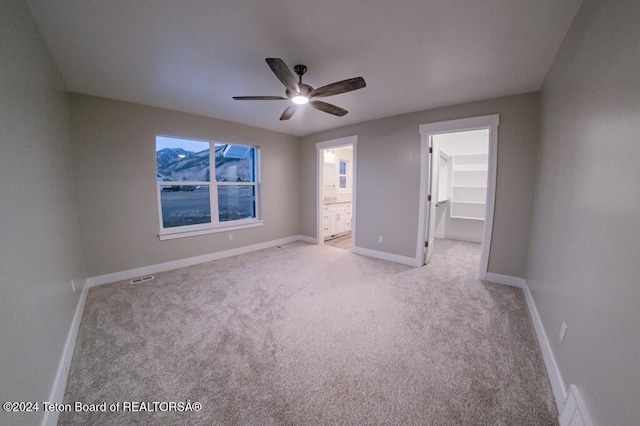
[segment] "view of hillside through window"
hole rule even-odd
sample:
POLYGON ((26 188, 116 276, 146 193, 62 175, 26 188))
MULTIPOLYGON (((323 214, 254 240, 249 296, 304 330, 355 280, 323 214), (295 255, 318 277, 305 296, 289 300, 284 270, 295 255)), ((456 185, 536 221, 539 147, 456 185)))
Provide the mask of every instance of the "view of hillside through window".
POLYGON ((256 218, 256 148, 244 146, 157 136, 156 145, 157 178, 159 191, 163 228, 212 223, 212 211, 219 222, 256 218), (212 144, 214 151, 214 180, 212 180, 210 166, 212 144))

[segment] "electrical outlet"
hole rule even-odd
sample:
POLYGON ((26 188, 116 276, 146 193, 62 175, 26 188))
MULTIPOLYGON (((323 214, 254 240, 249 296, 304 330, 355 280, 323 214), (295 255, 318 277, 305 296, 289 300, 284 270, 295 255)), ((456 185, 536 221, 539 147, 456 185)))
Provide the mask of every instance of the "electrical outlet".
POLYGON ((379 236, 378 239, 378 243, 383 243, 383 236, 379 236))
POLYGON ((231 241, 233 241, 233 235, 231 232, 228 236, 228 240, 231 241))
POLYGON ((565 338, 568 326, 567 325, 563 320, 559 335, 560 341, 563 342, 565 338))

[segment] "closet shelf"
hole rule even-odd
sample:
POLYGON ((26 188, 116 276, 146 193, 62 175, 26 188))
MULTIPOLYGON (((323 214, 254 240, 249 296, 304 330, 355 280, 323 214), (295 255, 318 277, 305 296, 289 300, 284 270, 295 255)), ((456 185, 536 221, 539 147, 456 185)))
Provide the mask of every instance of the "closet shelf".
POLYGON ((488 171, 488 165, 486 164, 464 164, 462 165, 456 165, 454 169, 454 172, 462 172, 481 171, 488 171))
POLYGON ((451 204, 449 213, 451 218, 459 219, 483 221, 485 216, 488 169, 488 155, 484 153, 478 153, 467 155, 454 155, 452 163, 452 191, 451 204))
POLYGON ((449 216, 453 219, 460 219, 471 220, 484 221, 484 218, 475 217, 457 216, 451 215, 453 216, 449 216))
POLYGON ((455 155, 459 158, 472 157, 484 158, 488 158, 488 152, 468 152, 470 153, 457 154, 455 155))

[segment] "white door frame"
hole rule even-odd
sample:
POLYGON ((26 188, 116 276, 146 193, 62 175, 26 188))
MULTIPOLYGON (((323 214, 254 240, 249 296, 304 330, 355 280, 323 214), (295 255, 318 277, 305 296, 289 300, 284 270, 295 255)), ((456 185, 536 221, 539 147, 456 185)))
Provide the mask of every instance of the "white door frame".
POLYGON ((486 208, 478 278, 482 280, 486 279, 491 242, 495 205, 495 196, 497 169, 498 132, 499 114, 490 115, 432 123, 422 124, 419 128, 421 139, 420 196, 416 262, 422 265, 423 259, 424 240, 426 233, 425 225, 427 212, 426 205, 426 192, 429 175, 431 168, 428 164, 429 142, 433 135, 483 129, 489 129, 488 174, 486 208))
POLYGON ((317 244, 324 245, 324 238, 322 230, 323 189, 323 150, 333 148, 337 148, 345 146, 353 146, 352 173, 352 194, 351 241, 351 246, 350 251, 354 252, 356 237, 356 226, 357 208, 356 204, 357 174, 357 135, 345 137, 316 143, 317 159, 317 174, 316 225, 317 244))
POLYGON ((439 170, 438 161, 439 163, 439 148, 434 142, 432 137, 428 137, 428 145, 427 162, 431 171, 430 173, 427 173, 427 196, 431 197, 431 201, 428 200, 428 210, 426 210, 425 219, 427 219, 427 223, 425 223, 425 236, 424 241, 429 242, 428 246, 423 248, 423 255, 422 264, 426 265, 433 253, 435 238, 435 215, 438 198, 438 187, 439 176, 435 171, 439 170))

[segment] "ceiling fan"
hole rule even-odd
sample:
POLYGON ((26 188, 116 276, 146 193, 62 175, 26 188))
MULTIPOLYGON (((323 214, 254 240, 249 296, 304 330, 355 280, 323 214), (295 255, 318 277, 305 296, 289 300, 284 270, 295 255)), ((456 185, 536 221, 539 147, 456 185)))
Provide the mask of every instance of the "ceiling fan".
POLYGON ((287 107, 280 117, 280 120, 287 120, 292 117, 300 105, 309 104, 314 108, 327 113, 341 117, 347 114, 348 111, 335 105, 312 99, 321 97, 325 97, 348 92, 362 88, 366 86, 365 80, 361 77, 352 78, 326 85, 316 89, 306 84, 302 83, 302 77, 306 72, 308 68, 304 65, 296 65, 294 68, 295 73, 299 76, 298 82, 282 59, 278 58, 266 58, 267 63, 273 72, 286 88, 285 97, 279 96, 241 96, 233 97, 234 100, 290 100, 294 103, 287 107))

